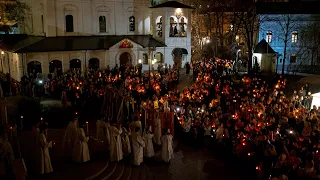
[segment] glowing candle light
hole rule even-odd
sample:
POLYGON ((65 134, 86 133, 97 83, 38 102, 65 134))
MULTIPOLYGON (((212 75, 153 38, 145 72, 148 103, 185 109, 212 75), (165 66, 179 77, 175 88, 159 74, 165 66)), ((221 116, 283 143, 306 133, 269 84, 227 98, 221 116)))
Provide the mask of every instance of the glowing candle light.
POLYGON ((251 153, 248 153, 248 156, 251 156, 251 153))
POLYGON ((87 134, 88 136, 89 129, 88 120, 86 123, 86 128, 87 134))

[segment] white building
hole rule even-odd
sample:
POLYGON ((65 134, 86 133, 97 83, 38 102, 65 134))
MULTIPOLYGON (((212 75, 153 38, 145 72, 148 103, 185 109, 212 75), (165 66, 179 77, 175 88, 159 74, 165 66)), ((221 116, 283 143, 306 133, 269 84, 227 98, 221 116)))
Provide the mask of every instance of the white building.
POLYGON ((98 67, 103 69, 108 66, 113 67, 117 64, 131 64, 135 65, 141 61, 144 70, 148 69, 148 59, 151 59, 153 63, 166 63, 173 66, 174 62, 183 64, 191 59, 191 11, 191 7, 175 1, 160 2, 152 2, 152 4, 159 4, 150 8, 151 4, 149 0, 126 0, 120 1, 102 0, 25 0, 30 7, 30 15, 27 26, 21 27, 17 30, 20 34, 3 35, 1 43, 1 69, 4 73, 9 72, 13 78, 19 80, 23 75, 34 71, 41 72, 45 76, 51 73, 56 72, 61 73, 73 68, 81 68, 82 72, 91 67, 98 67))

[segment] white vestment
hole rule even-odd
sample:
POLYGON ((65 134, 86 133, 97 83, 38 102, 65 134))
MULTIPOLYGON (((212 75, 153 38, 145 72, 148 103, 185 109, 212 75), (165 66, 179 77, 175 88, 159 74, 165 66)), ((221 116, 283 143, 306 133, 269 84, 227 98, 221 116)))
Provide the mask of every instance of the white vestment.
POLYGON ((89 137, 86 137, 85 134, 84 129, 82 128, 79 129, 79 134, 81 142, 82 154, 81 162, 86 162, 90 160, 90 156, 89 149, 88 145, 89 137))
POLYGON ((40 142, 41 152, 40 157, 41 165, 40 174, 49 173, 53 172, 53 168, 52 168, 50 156, 49 151, 49 147, 52 147, 52 142, 47 142, 47 140, 44 134, 42 132, 40 135, 40 142))
POLYGON ((40 137, 40 131, 38 127, 34 126, 32 128, 33 137, 33 141, 32 146, 33 146, 32 151, 33 156, 34 168, 38 170, 37 171, 41 168, 41 159, 40 161, 41 156, 41 152, 40 137))
POLYGON ((78 126, 77 122, 70 121, 66 129, 63 140, 62 145, 63 148, 71 149, 71 153, 72 152, 75 140, 79 140, 78 126))
POLYGON ((153 139, 154 135, 149 133, 150 134, 146 134, 145 137, 145 146, 144 153, 145 157, 151 157, 155 156, 155 154, 153 146, 153 139))
POLYGON ((170 162, 170 160, 174 157, 173 150, 173 139, 172 135, 168 134, 170 135, 163 135, 161 138, 162 148, 161 157, 162 155, 162 160, 166 162, 170 162))
POLYGON ((121 138, 122 129, 118 129, 118 128, 114 126, 110 126, 109 128, 110 134, 110 161, 119 161, 123 159, 122 145, 121 138))
POLYGON ((109 148, 110 144, 110 135, 109 130, 110 124, 104 121, 100 120, 98 120, 96 124, 97 126, 97 133, 96 138, 106 143, 108 148, 109 148))
POLYGON ((131 153, 131 147, 129 135, 130 137, 131 133, 129 132, 124 131, 122 134, 122 147, 123 153, 126 157, 127 156, 131 153))
POLYGON ((154 134, 155 144, 160 145, 161 145, 161 120, 158 118, 156 118, 154 128, 154 134))
POLYGON ((133 154, 133 164, 137 166, 139 166, 143 161, 143 149, 145 145, 145 143, 140 133, 138 133, 134 132, 133 134, 132 132, 132 138, 133 154))

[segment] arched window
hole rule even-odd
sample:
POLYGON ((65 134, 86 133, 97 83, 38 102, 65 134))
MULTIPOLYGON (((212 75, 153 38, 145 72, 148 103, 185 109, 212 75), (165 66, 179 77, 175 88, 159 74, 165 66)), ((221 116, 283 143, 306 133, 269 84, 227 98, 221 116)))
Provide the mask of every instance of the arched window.
POLYGON ((135 17, 134 16, 130 16, 129 19, 129 31, 135 31, 135 17))
POLYGON ((66 22, 66 32, 74 32, 74 31, 73 16, 71 15, 67 15, 65 16, 66 22))
POLYGON ((99 29, 100 33, 105 33, 106 31, 106 17, 104 16, 99 16, 99 29))

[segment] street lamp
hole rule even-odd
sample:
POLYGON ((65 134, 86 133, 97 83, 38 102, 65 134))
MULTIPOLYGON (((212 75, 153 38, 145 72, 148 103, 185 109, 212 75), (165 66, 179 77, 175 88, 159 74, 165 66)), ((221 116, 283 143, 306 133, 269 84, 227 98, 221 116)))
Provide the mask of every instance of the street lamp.
POLYGON ((140 60, 139 58, 138 63, 141 64, 142 62, 141 58, 140 60))

